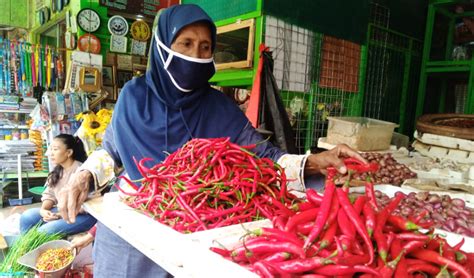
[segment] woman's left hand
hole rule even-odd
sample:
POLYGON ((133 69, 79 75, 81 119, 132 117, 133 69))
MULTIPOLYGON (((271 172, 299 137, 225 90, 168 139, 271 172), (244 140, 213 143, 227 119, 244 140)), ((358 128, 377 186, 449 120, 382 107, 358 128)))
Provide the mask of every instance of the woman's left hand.
POLYGON ((348 146, 344 144, 340 144, 330 150, 322 152, 317 154, 313 154, 309 155, 305 167, 305 174, 309 175, 313 175, 319 173, 326 174, 326 170, 328 167, 332 167, 336 168, 339 173, 343 174, 347 174, 347 169, 344 164, 343 159, 348 157, 352 157, 357 159, 367 164, 367 162, 359 153, 348 146))

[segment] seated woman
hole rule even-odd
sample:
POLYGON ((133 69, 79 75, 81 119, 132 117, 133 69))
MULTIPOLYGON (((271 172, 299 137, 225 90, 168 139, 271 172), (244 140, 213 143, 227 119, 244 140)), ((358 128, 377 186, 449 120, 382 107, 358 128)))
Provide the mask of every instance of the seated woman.
POLYGON ((34 225, 41 223, 39 230, 50 234, 57 233, 62 233, 66 235, 74 234, 87 231, 96 224, 96 219, 86 213, 80 213, 77 217, 75 223, 69 224, 61 218, 56 207, 58 201, 57 196, 57 192, 65 186, 78 168, 87 158, 82 141, 78 138, 68 134, 61 134, 55 137, 50 147, 50 155, 52 162, 56 164, 52 172, 48 175, 46 188, 41 198, 42 202, 41 208, 33 208, 26 211, 21 215, 20 222, 20 229, 21 233, 25 233, 34 225))

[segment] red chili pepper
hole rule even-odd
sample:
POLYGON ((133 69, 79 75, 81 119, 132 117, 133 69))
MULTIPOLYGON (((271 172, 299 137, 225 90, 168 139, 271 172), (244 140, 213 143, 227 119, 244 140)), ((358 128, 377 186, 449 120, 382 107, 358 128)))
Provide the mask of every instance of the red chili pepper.
POLYGON ((321 204, 323 200, 323 196, 322 196, 319 194, 313 189, 308 189, 306 192, 306 196, 308 200, 309 201, 315 205, 315 206, 319 207, 321 204))
POLYGON ((392 214, 393 215, 389 215, 388 219, 387 219, 389 223, 390 223, 399 229, 403 230, 401 231, 419 230, 420 228, 419 226, 412 222, 408 220, 407 220, 401 216, 396 215, 392 214))
POLYGON ((285 230, 285 226, 287 221, 286 222, 287 217, 282 215, 277 215, 272 218, 272 221, 273 227, 281 230, 285 230))
POLYGON ((334 223, 336 219, 339 209, 339 203, 337 199, 337 196, 334 195, 332 200, 329 214, 326 222, 324 228, 324 230, 328 229, 328 227, 334 223))
POLYGON ((336 191, 337 197, 341 206, 346 213, 349 219, 353 224, 355 226, 356 230, 361 236, 368 249, 368 252, 370 256, 370 261, 366 264, 369 265, 373 262, 374 258, 374 249, 371 241, 367 231, 359 216, 355 211, 350 202, 346 193, 342 189, 338 188, 336 191))
POLYGON ((224 257, 230 257, 230 251, 226 249, 215 247, 210 247, 210 250, 224 257))
POLYGON ((297 238, 295 234, 283 231, 274 228, 270 228, 265 227, 257 229, 256 229, 252 231, 252 234, 254 234, 257 236, 263 236, 271 239, 275 239, 279 241, 289 241, 297 245, 301 245, 304 243, 298 238, 297 238))
MULTIPOLYGON (((422 234, 411 232, 402 232, 402 233, 395 234, 397 238, 403 240, 410 240, 423 241, 427 241, 432 240, 430 242, 436 241, 434 240, 435 239, 431 240, 433 238, 429 235, 422 234)), ((438 246, 439 248, 439 244, 438 242, 438 246)))
POLYGON ((416 258, 420 259, 437 264, 441 266, 447 265, 449 269, 456 271, 459 271, 459 274, 463 276, 463 277, 470 278, 471 276, 469 272, 464 267, 457 263, 451 260, 445 258, 438 254, 437 252, 429 250, 418 250, 411 253, 409 254, 412 256, 416 258))
POLYGON ((322 204, 318 213, 313 230, 310 233, 305 242, 303 247, 305 250, 309 248, 319 235, 323 229, 327 219, 328 218, 335 189, 335 183, 331 180, 326 180, 326 186, 322 204))
POLYGON ((300 212, 295 215, 291 216, 286 224, 285 229, 287 232, 291 231, 298 225, 307 222, 315 220, 319 210, 319 208, 315 208, 306 211, 300 212))
POLYGON ((326 231, 325 233, 319 242, 319 250, 326 248, 333 242, 336 232, 338 227, 336 222, 333 222, 326 231))
POLYGON ((454 246, 453 245, 453 249, 456 251, 459 251, 462 246, 464 245, 465 239, 466 238, 462 237, 461 241, 454 246))
POLYGON ((423 210, 423 211, 419 213, 416 217, 414 217, 412 221, 416 224, 418 224, 425 216, 429 214, 429 211, 427 210, 423 210))
POLYGON ((369 172, 374 173, 378 171, 379 165, 376 163, 365 163, 354 158, 346 158, 348 159, 344 159, 344 163, 347 169, 353 171, 360 173, 364 173, 369 172))
POLYGON ((337 219, 338 225, 342 233, 347 236, 351 238, 354 238, 356 233, 354 225, 350 222, 345 212, 342 208, 340 208, 338 214, 337 219))
POLYGON ((260 241, 256 242, 250 243, 243 246, 239 247, 232 251, 231 256, 234 257, 239 257, 243 254, 247 254, 247 257, 253 256, 256 254, 266 253, 285 252, 296 255, 302 258, 306 257, 305 256, 304 252, 301 247, 291 242, 281 242, 275 241, 277 242, 267 241, 260 241))
POLYGON ((368 199, 364 196, 359 196, 355 201, 353 206, 355 211, 357 215, 360 215, 361 212, 367 200, 368 199))
POLYGON ((397 265, 394 273, 394 277, 398 277, 402 278, 404 277, 408 277, 408 273, 407 266, 408 268, 404 255, 407 251, 406 249, 402 248, 401 241, 402 240, 396 239, 395 238, 391 245, 390 250, 390 254, 392 258, 396 258, 402 254, 400 260, 397 265))
POLYGON ((278 253, 274 253, 262 259, 262 261, 269 262, 271 263, 285 261, 291 258, 292 255, 290 253, 284 252, 276 252, 278 253))
POLYGON ((364 264, 370 259, 368 254, 359 255, 347 253, 346 253, 341 257, 337 257, 333 259, 336 264, 339 265, 344 265, 351 266, 360 265, 364 264))
POLYGON ((268 203, 268 204, 276 206, 284 215, 286 215, 290 216, 295 214, 294 212, 289 209, 281 202, 274 198, 268 195, 261 195, 260 197, 268 203))
POLYGON ((331 276, 340 275, 351 275, 357 273, 366 273, 374 275, 377 277, 381 274, 376 270, 368 266, 358 265, 351 266, 339 265, 327 265, 318 268, 314 270, 315 273, 325 275, 331 276))
POLYGON ((460 250, 459 251, 455 251, 455 256, 456 262, 458 262, 463 265, 467 263, 468 261, 468 257, 466 253, 460 250))
POLYGON ((282 272, 291 273, 302 273, 318 268, 333 262, 329 259, 318 257, 313 257, 311 258, 301 259, 297 259, 289 260, 273 264, 274 267, 278 269, 282 272))
POLYGON ((374 210, 378 211, 379 209, 377 202, 377 200, 375 194, 373 182, 367 181, 365 183, 365 192, 370 204, 373 206, 374 210))
POLYGON ((265 263, 261 261, 258 261, 254 263, 253 266, 254 267, 256 272, 262 277, 267 278, 271 278, 275 277, 271 271, 269 269, 265 263))
POLYGON ((423 272, 427 274, 434 275, 438 274, 440 272, 440 268, 428 263, 418 263, 420 264, 416 264, 408 265, 407 270, 409 274, 412 274, 416 272, 423 272))
POLYGON ((386 209, 388 213, 388 215, 392 214, 393 211, 397 208, 401 201, 404 197, 404 195, 402 194, 396 194, 395 196, 386 207, 386 209))
POLYGON ((440 244, 442 249, 442 253, 443 257, 444 257, 450 260, 455 261, 455 251, 450 247, 448 243, 445 240, 440 244))
POLYGON ((305 211, 312 209, 317 208, 312 202, 307 201, 306 202, 296 203, 290 208, 296 212, 300 212, 305 211))
POLYGON ((365 203, 364 207, 363 208, 363 213, 365 217, 365 225, 367 229, 369 236, 372 236, 373 233, 376 225, 376 217, 375 213, 373 209, 369 203, 365 203))
POLYGON ((305 235, 305 236, 309 235, 314 226, 314 222, 308 222, 306 223, 297 225, 295 229, 295 232, 298 234, 305 235))
POLYGON ((352 243, 352 247, 351 252, 353 252, 355 254, 362 255, 366 253, 368 251, 363 250, 362 246, 360 245, 358 241, 353 241, 352 243))
POLYGON ((386 262, 388 249, 387 239, 383 232, 383 229, 385 225, 385 223, 388 217, 388 211, 386 207, 384 210, 377 215, 377 221, 376 226, 374 230, 374 238, 377 244, 377 249, 380 256, 380 257, 384 263, 386 262))
POLYGON ((407 254, 408 253, 409 253, 424 246, 425 244, 425 242, 424 241, 420 241, 412 240, 413 241, 408 241, 404 246, 403 244, 403 248, 407 254))
POLYGON ((411 258, 405 258, 407 265, 421 264, 426 262, 423 260, 411 258))
POLYGON ((380 274, 380 276, 383 278, 389 278, 393 277, 393 275, 398 264, 404 254, 404 252, 401 252, 395 259, 381 266, 380 270, 379 268, 380 274))

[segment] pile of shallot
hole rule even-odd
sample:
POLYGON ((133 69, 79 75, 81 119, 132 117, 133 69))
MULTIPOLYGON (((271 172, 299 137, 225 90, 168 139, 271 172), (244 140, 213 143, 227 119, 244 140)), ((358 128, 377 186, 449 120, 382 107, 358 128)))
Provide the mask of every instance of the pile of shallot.
MULTIPOLYGON (((456 198, 452 198, 448 195, 439 195, 423 191, 424 192, 411 192, 403 198, 398 207, 394 210, 394 214, 397 214, 409 219, 413 217, 421 217, 421 223, 431 223, 431 226, 437 228, 463 235, 474 237, 474 209, 470 208, 466 206, 464 200, 456 198)), ((389 203, 391 199, 385 194, 377 190, 375 193, 380 205, 384 206, 389 203)), ((395 194, 405 194, 400 191, 395 194)))
MULTIPOLYGON (((374 162, 380 165, 379 169, 374 175, 373 173, 374 184, 390 184, 398 186, 402 184, 404 180, 417 177, 416 173, 412 172, 406 165, 398 163, 392 156, 390 153, 362 153, 361 155, 369 162, 374 162)), ((367 177, 368 173, 363 173, 361 174, 355 173, 352 178, 356 180, 360 180, 365 181, 367 177)))

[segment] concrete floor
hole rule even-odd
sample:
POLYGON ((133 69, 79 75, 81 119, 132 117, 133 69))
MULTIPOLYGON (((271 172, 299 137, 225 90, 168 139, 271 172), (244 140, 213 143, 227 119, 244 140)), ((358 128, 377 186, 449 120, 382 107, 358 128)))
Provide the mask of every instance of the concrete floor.
POLYGON ((39 207, 41 206, 41 203, 35 203, 33 204, 21 206, 16 206, 10 207, 0 208, 0 222, 2 221, 11 215, 15 213, 21 213, 30 208, 39 207))

